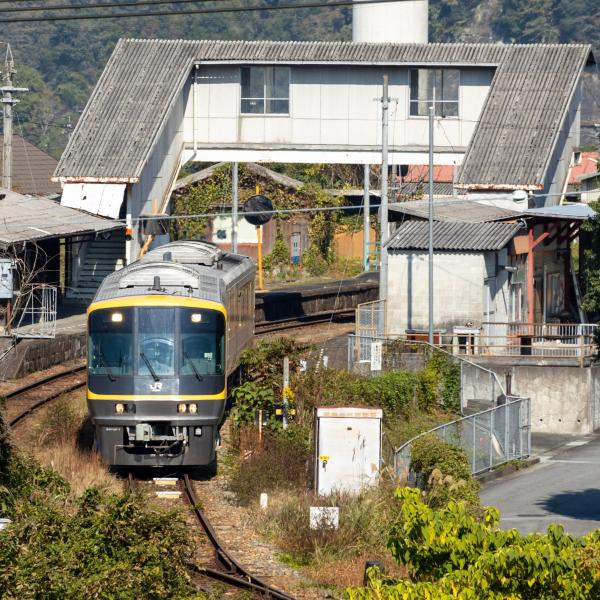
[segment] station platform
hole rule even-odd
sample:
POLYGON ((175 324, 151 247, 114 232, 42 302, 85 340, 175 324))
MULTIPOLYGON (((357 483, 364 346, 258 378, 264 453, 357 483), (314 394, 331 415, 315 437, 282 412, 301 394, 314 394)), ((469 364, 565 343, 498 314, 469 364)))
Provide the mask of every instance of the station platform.
MULTIPOLYGON (((86 305, 61 304, 58 309, 55 338, 26 338, 0 337, 0 380, 15 380, 25 376, 72 360, 86 358, 86 305)), ((255 321, 259 323, 297 317, 328 311, 354 308, 360 303, 377 299, 378 287, 377 273, 369 273, 350 279, 291 285, 287 285, 256 293, 255 321)), ((27 328, 23 327, 20 333, 27 333, 27 328)))

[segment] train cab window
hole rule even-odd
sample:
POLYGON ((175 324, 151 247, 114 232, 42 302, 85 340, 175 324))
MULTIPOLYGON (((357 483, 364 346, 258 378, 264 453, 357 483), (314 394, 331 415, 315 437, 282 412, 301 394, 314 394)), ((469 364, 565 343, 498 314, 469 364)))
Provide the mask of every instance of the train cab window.
POLYGON ((196 376, 213 375, 222 375, 224 362, 224 318, 220 312, 209 310, 189 309, 180 309, 180 325, 181 347, 180 374, 196 376))
POLYGON ((118 309, 105 309, 93 311, 89 318, 89 337, 88 341, 89 363, 89 372, 93 375, 107 375, 111 377, 122 375, 131 375, 133 370, 133 308, 120 308, 118 309))
POLYGON ((138 312, 138 344, 139 348, 138 365, 138 374, 157 377, 174 375, 175 355, 175 309, 159 307, 139 307, 138 312))

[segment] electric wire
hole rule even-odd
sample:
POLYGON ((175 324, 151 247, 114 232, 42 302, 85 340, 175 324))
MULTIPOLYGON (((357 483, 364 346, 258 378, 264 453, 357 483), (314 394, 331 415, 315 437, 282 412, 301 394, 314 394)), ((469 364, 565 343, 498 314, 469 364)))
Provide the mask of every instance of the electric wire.
MULTIPOLYGON (((13 17, 0 19, 0 23, 34 23, 79 20, 113 19, 130 18, 187 15, 203 15, 260 12, 269 12, 286 10, 326 9, 341 7, 397 2, 398 0, 332 0, 328 2, 318 0, 304 3, 290 2, 270 6, 261 5, 243 6, 211 7, 173 11, 159 10, 155 11, 135 12, 112 14, 95 13, 85 14, 75 14, 28 17, 13 17)), ((65 10, 79 9, 84 7, 64 7, 65 10)), ((39 7, 31 10, 38 12, 45 9, 39 7)), ((116 9, 121 7, 117 4, 112 6, 105 6, 116 9)), ((141 0, 146 3, 151 0, 141 0)), ((403 2, 411 0, 399 0, 403 2)), ((142 6, 140 1, 137 5, 142 6)))

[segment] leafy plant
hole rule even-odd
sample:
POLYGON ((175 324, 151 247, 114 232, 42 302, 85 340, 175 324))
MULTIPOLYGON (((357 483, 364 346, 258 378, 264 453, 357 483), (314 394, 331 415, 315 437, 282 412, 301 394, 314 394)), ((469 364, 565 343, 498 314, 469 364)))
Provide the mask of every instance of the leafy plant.
POLYGON ((581 600, 600 597, 600 532, 596 531, 579 540, 565 533, 560 525, 550 525, 546 534, 531 534, 523 536, 513 529, 506 531, 499 529, 499 511, 495 508, 486 508, 482 518, 474 517, 461 502, 451 502, 443 508, 434 510, 423 502, 418 490, 400 487, 395 493, 401 504, 400 516, 390 530, 388 546, 396 561, 408 567, 411 578, 403 581, 382 578, 377 572, 371 571, 370 588, 347 590, 350 600, 383 600, 401 598, 438 600, 454 598, 461 600, 531 600, 536 599, 581 600))

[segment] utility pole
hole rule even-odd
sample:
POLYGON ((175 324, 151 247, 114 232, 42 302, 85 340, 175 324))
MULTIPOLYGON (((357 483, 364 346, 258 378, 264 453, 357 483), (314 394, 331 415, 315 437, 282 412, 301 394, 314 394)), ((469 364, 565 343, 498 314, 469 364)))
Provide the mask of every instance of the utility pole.
POLYGON ((12 130, 13 106, 20 101, 12 97, 13 93, 27 92, 29 88, 17 88, 12 86, 12 75, 16 72, 14 68, 14 62, 10 46, 8 43, 3 75, 3 81, 4 85, 0 89, 3 95, 2 99, 3 107, 3 165, 2 188, 9 190, 12 188, 12 130))
POLYGON ((433 344, 434 340, 433 331, 433 297, 434 292, 433 287, 434 283, 433 270, 433 191, 434 147, 434 108, 432 104, 429 108, 429 176, 428 229, 428 248, 429 252, 428 263, 429 269, 428 280, 428 338, 429 344, 433 344))
POLYGON ((232 213, 231 220, 232 218, 231 237, 231 249, 233 253, 237 253, 238 243, 238 163, 234 162, 232 165, 232 213))
MULTIPOLYGON (((388 253, 387 244, 389 235, 388 218, 388 119, 389 103, 388 90, 389 78, 387 73, 383 75, 383 94, 381 99, 382 105, 382 147, 381 180, 380 223, 380 269, 379 292, 379 299, 383 301, 387 300, 387 287, 388 253)), ((385 321, 384 313, 385 309, 380 310, 379 328, 382 335, 385 334, 383 325, 385 321)))
POLYGON ((369 272, 369 259, 370 225, 370 164, 364 164, 363 187, 364 185, 363 194, 363 268, 365 272, 369 272))

